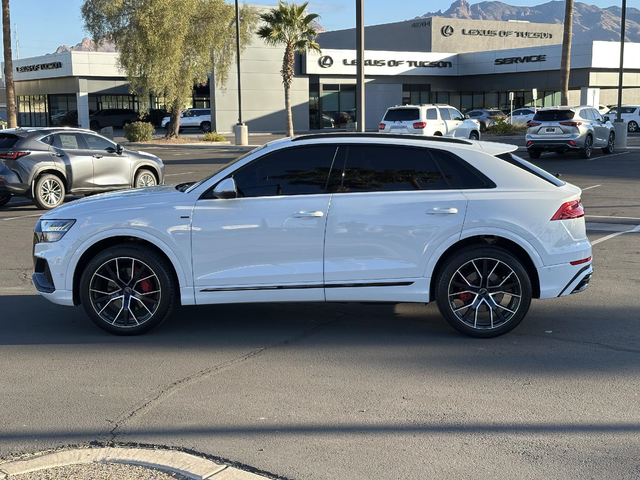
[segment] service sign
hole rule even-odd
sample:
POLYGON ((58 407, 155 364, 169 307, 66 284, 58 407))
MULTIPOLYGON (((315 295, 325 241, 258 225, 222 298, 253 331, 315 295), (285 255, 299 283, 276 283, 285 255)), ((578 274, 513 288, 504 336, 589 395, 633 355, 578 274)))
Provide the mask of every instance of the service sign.
MULTIPOLYGON (((425 53, 407 52, 379 51, 365 50, 364 67, 365 75, 385 76, 402 75, 453 75, 457 74, 456 54, 450 53, 441 53, 429 52, 425 53)), ((321 54, 308 53, 305 60, 306 74, 335 75, 356 75, 357 65, 355 50, 323 49, 321 54)))

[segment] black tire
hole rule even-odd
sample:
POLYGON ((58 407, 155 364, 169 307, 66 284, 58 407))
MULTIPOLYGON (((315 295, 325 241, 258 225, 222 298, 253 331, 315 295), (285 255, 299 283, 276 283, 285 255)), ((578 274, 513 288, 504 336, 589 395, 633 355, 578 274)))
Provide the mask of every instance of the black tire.
POLYGON ((94 120, 93 119, 90 123, 90 129, 94 131, 96 131, 100 130, 100 125, 98 121, 94 120))
POLYGON ((66 191, 64 183, 58 176, 51 174, 45 174, 37 178, 34 187, 32 201, 37 208, 45 210, 49 210, 55 208, 63 203, 66 191))
POLYGON ((480 132, 482 133, 486 133, 487 127, 485 122, 480 122, 480 132))
POLYGON ((140 168, 136 173, 133 188, 149 187, 156 186, 158 183, 157 179, 154 173, 150 170, 144 168, 140 168))
POLYGON ((12 194, 0 194, 0 207, 2 207, 6 205, 11 199, 12 198, 12 194))
POLYGON ((472 131, 469 136, 469 139, 472 140, 476 141, 479 140, 480 137, 478 132, 476 131, 472 131))
POLYGON ((107 249, 95 256, 84 269, 79 286, 80 301, 86 313, 99 328, 116 335, 136 335, 144 333, 158 326, 170 313, 176 301, 177 289, 172 269, 168 262, 149 249, 134 244, 122 244, 107 249), (125 302, 128 302, 129 308, 125 309, 125 302), (107 280, 114 277, 115 281, 107 280))
POLYGON ((638 131, 638 123, 634 121, 630 121, 628 124, 628 132, 634 132, 638 131))
POLYGON ((211 132, 211 123, 207 121, 201 123, 200 127, 203 133, 207 133, 211 132))
POLYGON ((528 273, 519 260, 506 250, 495 246, 472 245, 456 252, 446 260, 437 277, 435 290, 436 302, 441 313, 450 325, 461 333, 478 338, 490 338, 505 334, 517 326, 527 314, 532 299, 532 287, 528 273))
POLYGON ((434 136, 442 136, 442 133, 440 132, 436 132, 435 131, 434 136))
POLYGON ((602 151, 605 154, 611 154, 614 152, 615 144, 615 136, 614 132, 610 132, 607 147, 603 148, 602 151))
POLYGON ((593 138, 590 134, 586 136, 585 143, 585 147, 579 151, 579 156, 583 159, 587 159, 591 157, 593 150, 593 138))
POLYGON ((528 156, 532 159, 539 159, 541 155, 541 151, 539 150, 533 149, 529 149, 528 152, 528 156))
POLYGON ((121 126, 122 129, 124 129, 126 125, 130 124, 131 123, 133 122, 130 120, 124 120, 121 126))
POLYGON ((171 122, 167 122, 166 126, 165 124, 165 128, 168 132, 171 128, 172 130, 172 124, 171 122))

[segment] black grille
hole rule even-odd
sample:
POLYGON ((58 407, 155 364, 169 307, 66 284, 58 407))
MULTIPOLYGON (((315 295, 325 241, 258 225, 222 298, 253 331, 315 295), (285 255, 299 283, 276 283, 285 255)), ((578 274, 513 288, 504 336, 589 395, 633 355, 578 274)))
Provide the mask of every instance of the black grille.
POLYGON ((54 284, 51 272, 47 261, 45 259, 44 264, 45 264, 43 273, 46 280, 53 286, 54 284))

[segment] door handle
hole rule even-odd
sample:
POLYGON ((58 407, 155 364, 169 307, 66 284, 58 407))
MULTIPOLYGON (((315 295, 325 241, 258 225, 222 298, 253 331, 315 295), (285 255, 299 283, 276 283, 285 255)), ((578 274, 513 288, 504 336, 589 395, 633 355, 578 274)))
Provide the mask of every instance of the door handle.
POLYGON ((96 155, 93 155, 93 159, 94 158, 98 159, 103 158, 103 155, 98 154, 94 154, 96 155))
POLYGON ((323 217, 324 213, 321 211, 311 211, 313 212, 305 211, 301 211, 293 214, 294 219, 295 218, 316 218, 323 217))
POLYGON ((63 154, 59 153, 54 153, 51 155, 58 157, 63 157, 63 154))
POLYGON ((453 214, 457 214, 459 209, 455 208, 442 208, 436 207, 427 211, 426 213, 430 215, 440 215, 453 214))

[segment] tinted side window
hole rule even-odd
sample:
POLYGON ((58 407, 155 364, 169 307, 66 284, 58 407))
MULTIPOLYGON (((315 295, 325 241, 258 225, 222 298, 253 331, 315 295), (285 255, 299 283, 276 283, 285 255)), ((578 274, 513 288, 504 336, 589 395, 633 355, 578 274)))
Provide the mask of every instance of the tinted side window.
POLYGON ((443 173, 450 188, 459 189, 473 189, 494 187, 493 183, 487 178, 479 172, 470 166, 463 160, 450 153, 440 150, 429 150, 437 165, 443 173))
POLYGON ((450 108, 449 111, 452 119, 457 121, 461 121, 465 119, 464 118, 462 114, 457 110, 453 108, 450 108))
POLYGON ((15 135, 9 134, 0 134, 0 148, 4 149, 8 149, 12 147, 19 139, 19 137, 15 135))
POLYGON ((80 134, 72 133, 60 133, 54 135, 53 146, 67 150, 83 149, 85 148, 81 138, 80 134))
POLYGON ((338 193, 380 191, 401 191, 447 189, 448 185, 426 149, 395 146, 367 145, 351 145, 346 148, 346 153, 344 175, 342 184, 338 190, 338 193))
POLYGON ((237 170, 233 175, 238 191, 239 197, 250 197, 311 194, 319 194, 326 193, 327 189, 328 178, 336 151, 336 146, 305 146, 285 149, 268 154, 237 170))
POLYGON ((468 112, 467 115, 472 118, 474 117, 478 117, 482 115, 483 113, 479 111, 470 111, 472 112, 468 112))
POLYGON ((597 110, 593 109, 592 108, 592 113, 593 119, 600 121, 604 120, 603 119, 599 112, 597 110))
POLYGON ((400 109, 389 109, 386 113, 384 120, 387 121, 410 121, 419 120, 420 116, 420 111, 416 108, 404 108, 400 109))
POLYGON ((594 119, 592 114, 591 109, 582 109, 579 115, 582 118, 592 120, 594 119))
POLYGON ((437 109, 439 110, 442 120, 451 120, 450 114, 449 113, 449 109, 445 108, 441 108, 437 109))
POLYGON ((435 108, 430 108, 426 110, 426 119, 429 120, 436 120, 438 119, 437 112, 435 108))
POLYGON ((115 145, 107 140, 101 137, 94 135, 84 134, 82 136, 86 144, 88 149, 106 151, 109 147, 115 151, 115 145))

